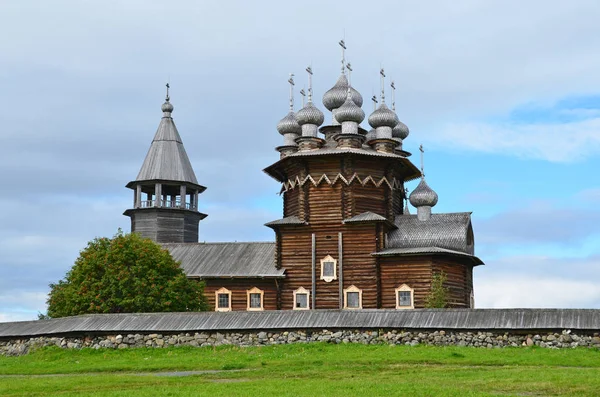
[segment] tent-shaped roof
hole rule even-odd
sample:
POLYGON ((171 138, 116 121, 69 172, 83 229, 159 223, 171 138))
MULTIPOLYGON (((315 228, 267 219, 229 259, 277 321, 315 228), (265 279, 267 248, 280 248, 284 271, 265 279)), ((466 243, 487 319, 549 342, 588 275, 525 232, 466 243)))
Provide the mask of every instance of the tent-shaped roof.
POLYGON ((191 184, 198 185, 198 182, 184 147, 182 141, 170 112, 164 112, 164 115, 159 125, 146 157, 135 182, 156 180, 186 182, 191 184))

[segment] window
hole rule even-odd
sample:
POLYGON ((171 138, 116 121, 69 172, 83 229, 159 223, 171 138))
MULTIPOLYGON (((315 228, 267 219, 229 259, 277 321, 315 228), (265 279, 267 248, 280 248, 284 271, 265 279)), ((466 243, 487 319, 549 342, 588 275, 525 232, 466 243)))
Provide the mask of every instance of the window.
POLYGON ((247 291, 247 311, 259 311, 264 310, 263 305, 263 299, 264 291, 263 291, 255 287, 247 291))
POLYGON ((309 305, 309 299, 310 293, 304 288, 302 287, 294 291, 294 298, 293 309, 296 310, 307 310, 310 308, 309 305))
POLYGON ((396 309, 414 309, 414 290, 407 285, 404 284, 399 287, 395 289, 396 299, 396 309))
POLYGON ((215 292, 215 311, 231 311, 231 292, 225 288, 221 288, 215 292))
POLYGON ((325 282, 329 282, 337 279, 336 270, 336 262, 337 262, 334 258, 328 255, 323 259, 321 261, 321 279, 325 281, 325 282))
POLYGON ((348 288, 344 290, 345 301, 344 304, 344 308, 349 309, 362 309, 362 290, 353 285, 348 288))

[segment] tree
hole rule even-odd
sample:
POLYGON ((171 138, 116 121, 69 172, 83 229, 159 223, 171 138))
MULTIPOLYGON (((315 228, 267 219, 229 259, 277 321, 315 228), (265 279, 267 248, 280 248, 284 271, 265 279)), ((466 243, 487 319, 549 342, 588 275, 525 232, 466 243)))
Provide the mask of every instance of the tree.
POLYGON ((178 311, 198 311, 207 309, 203 284, 187 279, 178 262, 173 259, 168 251, 149 239, 145 239, 136 234, 123 234, 120 229, 113 238, 97 238, 89 242, 86 248, 82 250, 74 265, 62 281, 50 285, 51 290, 47 301, 49 318, 95 313, 173 312, 178 311))
POLYGON ((444 283, 447 281, 447 276, 443 270, 434 274, 432 279, 431 288, 429 293, 426 299, 426 308, 446 308, 447 304, 448 288, 444 287, 444 283))

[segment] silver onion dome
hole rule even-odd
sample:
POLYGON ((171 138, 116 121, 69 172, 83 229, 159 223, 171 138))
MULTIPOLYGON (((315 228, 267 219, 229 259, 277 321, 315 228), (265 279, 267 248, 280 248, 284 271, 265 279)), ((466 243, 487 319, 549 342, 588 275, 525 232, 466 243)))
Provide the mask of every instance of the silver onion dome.
POLYGON ((432 207, 436 205, 438 201, 438 196, 436 192, 429 187, 424 178, 422 178, 419 184, 411 193, 409 197, 410 203, 415 207, 423 207, 425 206, 432 207))
POLYGON ((374 128, 383 127, 385 126, 393 128, 397 123, 399 121, 396 114, 391 110, 387 107, 385 103, 383 103, 369 116, 368 120, 369 124, 374 128))
POLYGON ((305 106, 296 113, 296 117, 297 123, 301 126, 305 124, 311 124, 319 126, 324 123, 324 115, 318 108, 314 106, 312 102, 309 101, 305 106))
POLYGON ((172 104, 170 102, 168 98, 162 105, 161 108, 162 111, 166 113, 168 112, 169 113, 173 112, 174 108, 172 104))
MULTIPOLYGON (((323 99, 323 103, 326 108, 330 111, 337 109, 343 105, 346 100, 348 87, 348 81, 346 75, 342 74, 337 81, 333 87, 324 94, 323 99)), ((351 87, 350 89, 351 93, 351 97, 355 104, 359 107, 361 107, 363 103, 363 99, 361 95, 358 91, 351 87)))
POLYGON ((368 142, 376 138, 376 130, 374 129, 370 129, 365 136, 366 142, 368 142))
POLYGON ((301 134, 301 128, 296 119, 295 112, 291 111, 282 119, 281 119, 277 125, 277 130, 281 135, 288 134, 301 134))
POLYGON ((365 114, 361 107, 358 106, 351 97, 351 93, 346 95, 347 97, 344 103, 338 108, 337 107, 336 119, 341 123, 349 121, 355 122, 359 124, 364 120, 365 114))
POLYGON ((398 138, 403 140, 407 138, 409 134, 409 129, 403 122, 399 121, 398 121, 396 125, 392 130, 392 137, 394 138, 398 138))

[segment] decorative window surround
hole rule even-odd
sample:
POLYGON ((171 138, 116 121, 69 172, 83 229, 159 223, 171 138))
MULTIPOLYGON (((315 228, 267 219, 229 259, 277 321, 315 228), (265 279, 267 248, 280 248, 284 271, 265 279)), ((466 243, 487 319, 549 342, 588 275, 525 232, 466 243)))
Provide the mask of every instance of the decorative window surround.
POLYGON ((264 291, 255 287, 247 291, 247 311, 260 311, 264 310, 264 291), (255 301, 258 297, 258 307, 255 301))
POLYGON ((396 303, 396 309, 414 309, 414 289, 403 283, 401 286, 395 289, 396 303), (407 300, 403 300, 401 295, 405 295, 409 293, 409 303, 407 300))
POLYGON ((310 292, 304 288, 302 286, 293 292, 294 299, 293 302, 293 309, 296 310, 309 310, 310 308, 310 292), (302 302, 303 299, 305 299, 305 302, 302 302), (298 297, 300 294, 300 300, 298 297))
POLYGON ((362 309, 362 290, 353 285, 352 285, 344 290, 344 309, 362 309), (356 301, 356 297, 358 298, 356 301))
POLYGON ((215 311, 224 312, 231 311, 231 298, 232 294, 231 291, 223 287, 215 292, 215 311))
POLYGON ((321 260, 321 276, 320 278, 326 282, 330 282, 337 279, 337 262, 334 258, 328 255, 321 260))

